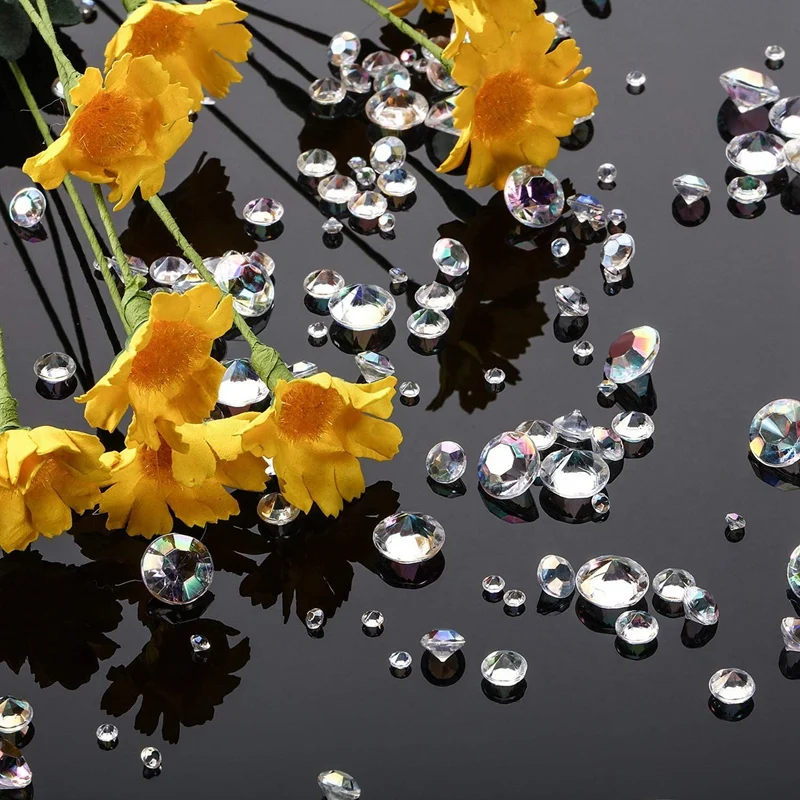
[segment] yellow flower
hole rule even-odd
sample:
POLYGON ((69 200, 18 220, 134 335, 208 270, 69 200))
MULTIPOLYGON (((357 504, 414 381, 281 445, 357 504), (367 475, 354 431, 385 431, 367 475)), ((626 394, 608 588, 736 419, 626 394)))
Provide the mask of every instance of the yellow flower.
POLYGON ((229 62, 245 62, 251 45, 251 33, 239 22, 248 16, 230 0, 215 0, 199 5, 183 5, 149 0, 131 13, 108 44, 105 51, 106 69, 125 54, 136 56, 153 55, 168 72, 172 80, 188 88, 194 110, 199 109, 204 96, 204 90, 216 97, 227 96, 229 84, 240 82, 243 77, 229 62))
POLYGON ((501 190, 510 172, 520 165, 531 164, 543 167, 558 154, 559 137, 570 135, 576 118, 590 114, 597 104, 595 90, 581 81, 591 72, 590 68, 576 69, 581 60, 581 52, 573 40, 564 41, 551 52, 547 52, 554 38, 554 26, 540 16, 534 16, 512 35, 498 51, 482 53, 472 43, 462 42, 454 57, 453 78, 466 88, 457 96, 454 117, 461 136, 439 171, 448 172, 463 163, 469 145, 472 153, 466 179, 467 187, 493 186, 501 190))
POLYGON ((83 433, 44 426, 32 429, 10 429, 0 435, 0 545, 6 552, 23 549, 42 535, 53 538, 72 527, 72 510, 81 513, 94 507, 100 499, 99 485, 107 479, 109 470, 100 463, 104 448, 96 437, 83 433))
POLYGON ((532 0, 451 0, 450 4, 454 18, 454 36, 444 51, 445 58, 453 59, 469 33, 470 43, 481 52, 492 52, 501 48, 512 34, 533 18, 537 4, 532 0))
POLYGON ((185 453, 174 451, 164 441, 157 450, 126 438, 127 449, 119 453, 105 453, 104 460, 111 468, 109 487, 101 496, 99 504, 100 511, 108 514, 107 529, 126 528, 130 535, 154 536, 168 533, 173 530, 173 514, 188 525, 196 526, 227 519, 239 512, 238 504, 224 487, 262 492, 266 483, 266 466, 263 459, 242 449, 241 434, 256 417, 257 413, 245 413, 226 419, 182 426, 177 430, 187 446, 185 453))
POLYGON ((192 129, 188 116, 192 106, 187 89, 170 81, 169 75, 153 57, 135 58, 128 56, 115 63, 104 79, 97 68, 89 68, 69 94, 76 108, 59 137, 44 151, 26 161, 22 169, 35 181, 47 189, 53 189, 61 184, 66 174, 70 173, 91 183, 111 185, 109 200, 116 202, 115 211, 125 206, 139 186, 144 199, 148 199, 159 191, 165 179, 165 164, 189 137, 192 129))
POLYGON ((85 419, 94 427, 114 431, 130 404, 136 413, 127 433, 131 440, 157 451, 163 438, 173 449, 186 450, 176 426, 202 422, 214 407, 224 367, 209 356, 214 340, 228 331, 233 319, 232 300, 229 295, 222 298, 219 290, 206 282, 182 294, 157 293, 152 299, 148 320, 135 331, 106 374, 85 394, 77 398, 77 402, 86 404, 85 419))
MULTIPOLYGON (((416 8, 420 0, 401 0, 398 3, 390 7, 389 11, 403 18, 416 8)), ((449 0, 422 0, 425 10, 431 13, 444 14, 447 12, 449 5, 449 0)))
POLYGON ((244 447, 259 455, 271 457, 281 490, 288 501, 307 513, 315 502, 326 515, 337 516, 343 507, 343 500, 352 500, 364 493, 365 485, 358 458, 368 458, 380 461, 390 460, 397 452, 403 436, 396 425, 385 421, 392 413, 392 399, 396 382, 394 377, 363 385, 350 384, 324 372, 306 379, 278 382, 275 388, 273 405, 254 420, 242 435, 244 447))

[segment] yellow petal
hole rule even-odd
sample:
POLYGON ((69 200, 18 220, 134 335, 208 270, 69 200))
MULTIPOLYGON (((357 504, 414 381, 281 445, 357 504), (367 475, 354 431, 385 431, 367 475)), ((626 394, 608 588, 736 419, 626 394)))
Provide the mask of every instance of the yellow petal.
POLYGON ((39 536, 33 525, 21 491, 11 490, 0 488, 0 506, 3 510, 0 520, 0 548, 6 552, 11 552, 17 550, 23 550, 39 536))

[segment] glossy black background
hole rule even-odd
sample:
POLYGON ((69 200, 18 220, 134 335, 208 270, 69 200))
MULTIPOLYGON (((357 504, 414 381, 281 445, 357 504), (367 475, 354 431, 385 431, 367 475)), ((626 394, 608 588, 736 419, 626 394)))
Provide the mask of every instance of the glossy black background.
MULTIPOLYGON (((312 269, 330 265, 349 279, 387 284, 387 267, 401 265, 418 285, 434 278, 431 245, 444 232, 468 243, 473 262, 444 356, 424 358, 406 347, 407 301, 399 299, 395 339, 386 351, 401 378, 422 384, 421 404, 395 411, 407 439, 396 461, 366 465, 368 494, 333 523, 310 519, 289 543, 260 534, 249 501, 241 518, 205 533, 218 568, 212 602, 199 621, 175 627, 147 615, 146 599, 135 579, 143 541, 104 536, 100 519, 81 519, 73 536, 35 543, 35 552, 0 560, 0 691, 28 698, 36 708, 36 736, 27 749, 38 797, 317 797, 316 773, 335 766, 353 773, 368 798, 574 795, 593 798, 752 796, 755 790, 793 791, 798 690, 779 670, 780 619, 793 611, 786 595, 785 560, 798 542, 796 496, 758 481, 747 459, 747 426, 756 409, 773 398, 798 395, 795 304, 800 278, 793 256, 799 189, 769 198, 762 216, 739 220, 727 209, 725 145, 716 119, 724 97, 717 75, 735 65, 763 69, 763 47, 778 42, 789 50, 784 68, 772 74, 785 96, 800 91, 797 6, 792 1, 612 2, 612 14, 601 20, 576 3, 550 7, 568 15, 600 96, 591 143, 578 152, 563 151, 552 168, 580 191, 595 191, 597 164, 611 160, 619 169, 618 186, 600 200, 626 209, 637 246, 633 286, 612 297, 603 294, 598 247, 574 247, 571 267, 553 268, 545 235, 539 250, 508 245, 510 220, 491 190, 467 193, 459 176, 438 177, 424 145, 414 150, 408 166, 420 179, 415 206, 397 217, 396 240, 349 235, 339 250, 323 247, 320 210, 296 185, 295 156, 308 146, 330 147, 341 159, 368 152, 370 131, 360 118, 323 122, 310 116, 305 86, 327 70, 325 46, 331 34, 346 27, 377 43, 382 27, 357 1, 303 3, 275 0, 249 19, 258 37, 242 83, 212 111, 203 111, 192 138, 168 167, 167 198, 204 256, 248 246, 236 217, 247 200, 266 193, 285 203, 285 231, 263 247, 276 259, 277 302, 263 337, 291 360, 308 358, 352 381, 358 374, 352 359, 329 343, 320 350, 307 344, 301 279, 312 269), (663 347, 653 374, 658 396, 654 449, 642 460, 629 460, 609 491, 613 510, 605 522, 567 525, 541 510, 532 524, 507 525, 485 508, 472 477, 480 448, 490 436, 530 418, 551 418, 579 406, 599 425, 616 413, 596 401, 603 352, 619 331, 647 323, 660 329, 663 347), (593 633, 569 610, 546 616, 537 613, 536 563, 548 552, 563 554, 576 566, 604 551, 634 556, 653 574, 665 566, 684 566, 717 596, 722 616, 716 636, 701 649, 684 646, 681 620, 662 618, 658 650, 645 662, 622 659, 611 636, 593 633), (370 535, 376 520, 399 507, 433 513, 447 529, 444 573, 416 592, 394 588, 377 577, 370 535), (582 287, 592 305, 587 336, 599 351, 591 367, 574 365, 570 344, 555 339, 553 285, 566 279, 582 287), (457 628, 467 639, 465 675, 450 687, 433 686, 420 671, 420 635, 434 626, 457 628), (707 677, 723 665, 747 668, 758 682, 754 712, 739 724, 718 720, 708 709, 707 677), (514 705, 495 705, 481 692, 479 662, 491 649, 516 648, 530 661, 526 695, 514 705), (441 437, 461 441, 471 460, 464 498, 436 497, 425 482, 424 453, 441 437), (696 171, 712 186, 709 218, 699 227, 681 227, 672 216, 672 177, 696 171), (481 598, 480 579, 494 571, 529 594, 526 614, 513 619, 481 598), (204 669, 191 665, 186 640, 197 629, 212 638, 213 656, 204 669), (149 742, 164 751, 163 775, 144 783, 138 751, 149 742), (403 682, 390 677, 386 658, 399 647, 415 654, 414 672, 403 682), (93 730, 113 715, 121 742, 111 754, 97 749, 93 730), (362 635, 359 616, 370 607, 384 611, 387 630, 376 640, 362 635), (308 637, 301 617, 317 604, 331 616, 322 639, 308 637), (723 516, 734 509, 749 520, 744 541, 727 542, 723 516), (510 376, 504 393, 487 393, 481 371, 499 364, 510 376), (637 97, 625 92, 625 74, 635 67, 648 73, 647 89, 637 97)), ((62 348, 77 357, 84 389, 105 372, 115 350, 107 322, 115 317, 80 235, 64 219, 61 193, 51 196, 46 243, 26 244, 0 226, 1 311, 12 381, 26 422, 86 428, 78 405, 40 398, 30 366, 43 351, 62 348)), ((39 143, 18 96, 4 92, 0 179, 3 204, 28 181, 16 167, 39 143)), ((126 248, 152 261, 170 245, 145 210, 132 210, 126 248)), ((98 22, 68 32, 90 63, 98 63, 114 25, 102 6, 98 22)), ((25 65, 46 104, 52 77, 45 56, 34 54, 25 65)), ((763 111, 738 125, 759 125, 763 111)))

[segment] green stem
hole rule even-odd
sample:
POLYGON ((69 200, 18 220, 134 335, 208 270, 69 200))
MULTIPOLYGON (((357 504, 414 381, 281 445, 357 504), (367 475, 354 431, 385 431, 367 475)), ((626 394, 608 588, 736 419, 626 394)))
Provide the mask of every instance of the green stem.
POLYGON ((130 14, 147 1, 145 0, 122 0, 122 4, 126 11, 130 14))
POLYGON ((8 371, 5 356, 2 328, 0 328, 0 432, 14 428, 20 428, 20 422, 17 410, 17 403, 11 394, 8 379, 8 371))
POLYGON ((120 268, 124 285, 128 288, 134 282, 135 278, 129 264, 128 259, 123 250, 116 232, 110 212, 102 193, 101 187, 97 184, 93 184, 92 189, 98 211, 108 236, 110 245, 115 258, 120 268))
MULTIPOLYGON (((253 354, 252 363, 257 373, 267 384, 272 390, 279 379, 290 380, 294 377, 280 357, 277 351, 261 342, 239 313, 234 310, 234 323, 244 339, 250 346, 253 354)), ((202 258, 180 230, 177 222, 158 195, 154 195, 148 202, 173 237, 183 253, 204 280, 214 286, 218 286, 214 277, 203 262, 202 258)))

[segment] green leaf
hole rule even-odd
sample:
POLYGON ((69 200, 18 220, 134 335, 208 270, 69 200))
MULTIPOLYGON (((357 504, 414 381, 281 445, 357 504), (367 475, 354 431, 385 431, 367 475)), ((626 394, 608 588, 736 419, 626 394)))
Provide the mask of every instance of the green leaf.
POLYGON ((11 61, 15 61, 22 57, 26 50, 30 40, 32 25, 24 10, 18 4, 0 3, 0 58, 11 61))
POLYGON ((73 0, 46 0, 51 19, 55 26, 63 27, 76 25, 82 22, 82 18, 80 13, 73 0))

